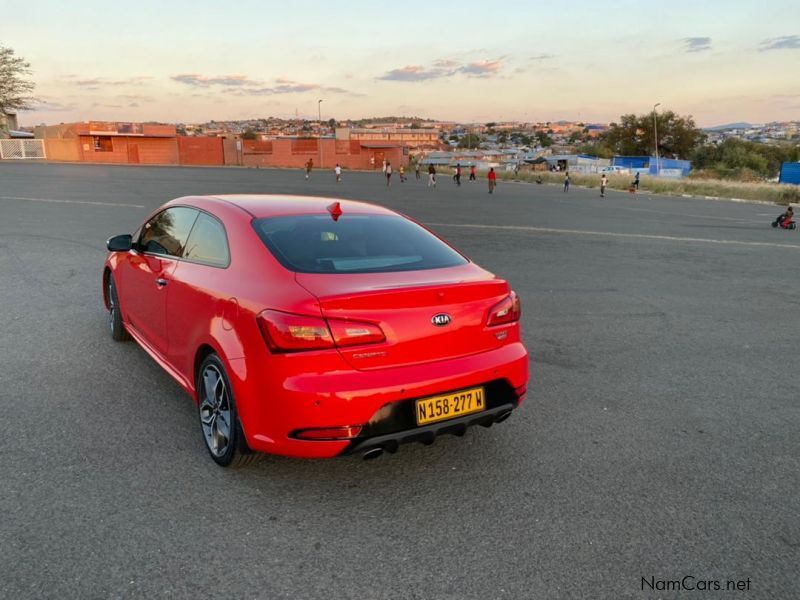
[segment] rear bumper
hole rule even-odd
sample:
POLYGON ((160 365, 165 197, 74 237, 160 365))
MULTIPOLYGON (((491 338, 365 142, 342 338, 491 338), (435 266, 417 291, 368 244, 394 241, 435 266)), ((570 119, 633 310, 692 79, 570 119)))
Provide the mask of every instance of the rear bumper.
POLYGON ((440 433, 457 433, 462 426, 493 423, 502 411, 517 407, 521 401, 522 389, 528 384, 528 354, 522 343, 516 342, 485 353, 440 362, 375 371, 354 371, 337 356, 330 354, 324 357, 332 362, 310 373, 307 364, 299 361, 299 356, 285 356, 271 362, 275 370, 265 371, 249 365, 234 382, 242 423, 248 443, 253 450, 296 457, 328 458, 370 447, 383 446, 390 451, 404 441, 425 441, 440 433), (422 427, 416 425, 415 403, 417 399, 454 392, 476 386, 486 387, 486 411, 422 427), (324 428, 362 425, 360 436, 352 440, 311 441, 292 437, 293 432, 310 428, 324 428))

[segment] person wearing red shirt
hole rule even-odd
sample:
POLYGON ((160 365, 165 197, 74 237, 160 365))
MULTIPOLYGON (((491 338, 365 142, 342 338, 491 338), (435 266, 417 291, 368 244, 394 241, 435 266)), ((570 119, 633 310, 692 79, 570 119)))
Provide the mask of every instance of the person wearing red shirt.
POLYGON ((489 193, 492 194, 495 187, 497 183, 497 176, 494 170, 494 168, 490 168, 490 170, 487 176, 489 189, 489 193))

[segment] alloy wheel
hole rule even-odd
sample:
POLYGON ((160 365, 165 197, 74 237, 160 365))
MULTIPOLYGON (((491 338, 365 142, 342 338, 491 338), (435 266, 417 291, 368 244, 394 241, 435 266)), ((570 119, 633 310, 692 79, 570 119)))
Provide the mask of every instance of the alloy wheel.
POLYGON ((206 443, 211 453, 216 457, 222 457, 226 452, 230 444, 232 428, 232 412, 229 394, 222 374, 216 366, 207 364, 202 375, 202 385, 200 405, 200 419, 206 443))

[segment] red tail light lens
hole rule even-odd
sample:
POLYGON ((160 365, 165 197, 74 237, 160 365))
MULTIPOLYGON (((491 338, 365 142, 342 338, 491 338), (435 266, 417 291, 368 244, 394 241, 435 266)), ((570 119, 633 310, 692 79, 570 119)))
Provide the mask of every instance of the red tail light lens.
POLYGON ((385 335, 379 326, 371 323, 350 321, 335 319, 328 319, 328 324, 332 333, 336 346, 341 347, 357 345, 379 343, 385 341, 385 335))
POLYGON ((385 335, 379 326, 372 323, 333 319, 327 321, 320 317, 293 314, 270 310, 266 310, 258 315, 258 323, 265 341, 273 352, 294 352, 308 350, 315 350, 378 343, 385 341, 385 335))
POLYGON ((292 437, 308 440, 347 440, 352 439, 358 436, 362 430, 362 426, 342 426, 344 427, 321 428, 307 429, 298 431, 292 434, 292 437))
POLYGON ((334 342, 327 325, 322 318, 285 313, 271 310, 266 310, 259 314, 258 323, 264 338, 271 350, 278 352, 289 352, 319 349, 334 348, 334 342))
POLYGON ((512 291, 509 296, 490 309, 487 324, 489 326, 501 325, 515 322, 519 320, 521 315, 521 307, 519 298, 516 293, 512 291))

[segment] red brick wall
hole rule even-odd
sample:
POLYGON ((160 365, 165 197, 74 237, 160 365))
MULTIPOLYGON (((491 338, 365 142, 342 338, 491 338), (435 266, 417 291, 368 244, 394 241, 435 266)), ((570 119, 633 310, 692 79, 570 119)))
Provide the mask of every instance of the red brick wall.
POLYGON ((364 148, 351 142, 347 154, 342 154, 343 146, 334 139, 322 138, 315 152, 310 151, 312 144, 306 143, 313 140, 278 139, 272 140, 272 153, 257 152, 254 145, 245 142, 243 160, 244 166, 303 168, 309 159, 313 160, 314 168, 332 169, 337 163, 346 169, 360 169, 381 168, 384 156, 395 168, 408 165, 408 157, 400 147, 376 149, 364 148), (375 166, 371 164, 370 159, 376 155, 375 166))
POLYGON ((177 136, 179 159, 180 164, 191 165, 224 165, 223 142, 223 138, 177 136))
POLYGON ((175 138, 160 138, 111 136, 112 151, 95 151, 93 136, 82 136, 80 138, 80 148, 83 162, 91 162, 121 164, 135 163, 142 164, 178 164, 178 146, 175 138))
POLYGON ((140 138, 133 137, 126 138, 129 146, 135 144, 138 146, 139 161, 142 164, 179 164, 178 144, 175 137, 161 138, 150 138, 146 137, 140 138))
POLYGON ((81 152, 78 138, 72 139, 44 139, 46 156, 47 160, 75 162, 81 161, 81 152))

